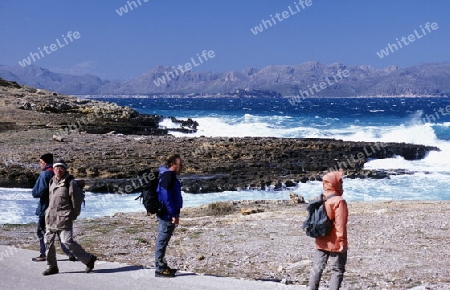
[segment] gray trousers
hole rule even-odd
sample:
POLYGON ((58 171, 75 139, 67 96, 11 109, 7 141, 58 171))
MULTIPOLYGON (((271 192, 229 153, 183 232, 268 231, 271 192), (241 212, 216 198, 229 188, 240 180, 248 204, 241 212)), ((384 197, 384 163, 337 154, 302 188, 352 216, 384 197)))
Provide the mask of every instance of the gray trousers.
MULTIPOLYGON (((45 257, 46 255, 46 249, 44 239, 45 234, 46 230, 45 225, 45 216, 39 216, 37 228, 37 235, 39 239, 40 245, 40 257, 45 257)), ((66 255, 70 257, 73 256, 71 252, 65 247, 63 243, 61 243, 61 248, 66 255)))
POLYGON ((347 252, 340 253, 324 251, 325 250, 315 250, 313 261, 313 266, 311 270, 309 284, 310 290, 315 290, 319 289, 320 280, 328 260, 330 257, 331 265, 331 276, 330 281, 329 290, 336 290, 340 288, 345 270, 345 266, 347 261, 347 252))
POLYGON ((56 236, 59 236, 60 242, 80 261, 86 265, 92 259, 92 255, 86 252, 77 242, 73 240, 73 230, 64 230, 52 231, 47 228, 44 238, 46 248, 46 252, 47 262, 48 267, 57 267, 56 251, 54 244, 56 236))
POLYGON ((158 217, 159 222, 158 225, 158 234, 156 242, 155 253, 155 259, 156 271, 161 272, 167 267, 167 262, 165 258, 166 249, 171 238, 175 228, 175 224, 172 223, 172 221, 165 220, 158 217))

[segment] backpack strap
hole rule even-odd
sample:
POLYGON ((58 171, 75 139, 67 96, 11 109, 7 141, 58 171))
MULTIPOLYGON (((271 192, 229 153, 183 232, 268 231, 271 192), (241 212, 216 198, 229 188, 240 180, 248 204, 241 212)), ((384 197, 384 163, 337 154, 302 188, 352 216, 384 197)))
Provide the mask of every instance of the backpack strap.
POLYGON ((322 194, 323 199, 323 203, 324 202, 331 198, 335 196, 339 196, 336 194, 332 194, 326 197, 322 194))
POLYGON ((65 186, 69 188, 70 186, 71 181, 75 179, 72 175, 70 175, 64 180, 65 186))
MULTIPOLYGON (((322 194, 323 198, 323 203, 325 211, 326 211, 325 206, 324 202, 325 204, 325 202, 333 197, 338 196, 337 194, 332 194, 326 197, 322 194)), ((334 220, 330 220, 333 222, 334 222, 334 220)))

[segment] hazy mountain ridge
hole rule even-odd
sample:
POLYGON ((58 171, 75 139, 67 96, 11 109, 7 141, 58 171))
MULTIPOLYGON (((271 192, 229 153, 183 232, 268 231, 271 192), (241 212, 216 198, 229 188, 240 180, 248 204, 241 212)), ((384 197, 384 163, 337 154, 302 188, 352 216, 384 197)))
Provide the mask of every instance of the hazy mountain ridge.
POLYGON ((391 96, 400 95, 445 95, 450 96, 450 62, 423 64, 402 69, 392 66, 380 69, 365 65, 355 66, 348 66, 339 63, 325 64, 313 61, 295 65, 272 65, 259 69, 251 67, 240 71, 217 72, 187 71, 183 73, 173 67, 163 66, 158 66, 139 77, 127 81, 105 80, 93 75, 79 76, 52 72, 47 69, 32 65, 23 68, 19 66, 0 66, 0 77, 23 84, 67 94, 111 95, 184 94, 196 93, 213 94, 223 94, 232 93, 244 89, 255 91, 273 91, 286 96, 292 96, 297 95, 299 90, 309 92, 310 96, 341 97, 387 95, 391 96), (338 76, 338 72, 348 71, 348 77, 343 79, 338 76), (326 88, 313 90, 314 85, 317 89, 321 82, 326 82, 326 88))

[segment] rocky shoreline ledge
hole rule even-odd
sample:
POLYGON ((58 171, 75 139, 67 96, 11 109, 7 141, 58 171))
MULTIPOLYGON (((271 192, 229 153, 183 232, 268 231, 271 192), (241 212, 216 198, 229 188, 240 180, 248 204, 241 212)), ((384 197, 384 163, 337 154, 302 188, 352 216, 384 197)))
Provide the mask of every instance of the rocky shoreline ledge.
POLYGON ((163 116, 141 114, 128 107, 121 107, 116 104, 76 98, 20 85, 0 79, 0 187, 32 187, 38 175, 37 157, 46 152, 53 152, 56 158, 62 158, 69 164, 71 173, 77 178, 84 179, 87 184, 86 190, 93 192, 108 192, 129 193, 139 191, 153 170, 164 163, 166 156, 178 151, 185 160, 186 168, 182 176, 183 190, 190 193, 220 192, 225 190, 266 189, 280 190, 296 186, 300 182, 319 180, 325 171, 344 169, 348 178, 388 178, 392 174, 413 174, 404 170, 388 171, 363 170, 363 165, 371 158, 389 158, 400 155, 407 160, 416 160, 424 158, 428 152, 440 148, 428 146, 399 143, 349 142, 340 140, 303 138, 299 139, 252 137, 241 138, 173 137, 170 131, 195 132, 198 125, 194 120, 171 120, 177 124, 176 128, 162 128, 158 125, 163 116))
MULTIPOLYGON (((182 210, 180 222, 169 245, 166 258, 171 266, 194 273, 270 281, 282 283, 307 286, 314 246, 313 241, 301 231, 301 224, 306 216, 304 204, 292 203, 286 192, 286 200, 274 201, 248 201, 216 203, 182 210), (255 214, 242 214, 251 212, 255 214)), ((450 201, 391 201, 387 202, 348 202, 349 210, 348 236, 349 242, 349 251, 347 267, 342 289, 407 289, 422 290, 426 289, 441 290, 450 289, 450 245, 447 240, 450 227, 450 201)), ((110 217, 76 220, 74 227, 75 239, 91 252, 97 255, 100 260, 114 261, 154 268, 153 255, 157 230, 157 219, 142 212, 136 213, 118 213, 110 217)), ((38 251, 38 242, 35 233, 36 224, 20 225, 6 225, 0 226, 0 244, 38 251)), ((326 269, 322 285, 326 289, 330 273, 326 269)))

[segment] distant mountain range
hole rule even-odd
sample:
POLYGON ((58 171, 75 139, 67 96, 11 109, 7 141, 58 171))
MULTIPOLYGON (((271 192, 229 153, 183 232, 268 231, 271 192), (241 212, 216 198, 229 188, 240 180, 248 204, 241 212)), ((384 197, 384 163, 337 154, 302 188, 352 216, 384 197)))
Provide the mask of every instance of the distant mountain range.
POLYGON ((345 97, 360 96, 375 96, 384 95, 388 96, 411 95, 421 96, 425 95, 450 96, 450 62, 424 64, 401 69, 394 66, 378 69, 367 65, 351 66, 337 63, 328 65, 317 62, 307 62, 302 64, 292 65, 272 65, 260 69, 250 68, 240 71, 218 72, 200 72, 178 69, 172 67, 158 66, 143 75, 128 81, 106 80, 93 75, 79 76, 53 72, 40 66, 30 65, 25 67, 0 65, 0 77, 26 85, 72 95, 138 95, 171 94, 257 94, 294 96, 301 92, 303 96, 345 97))

